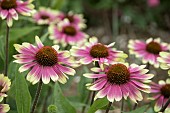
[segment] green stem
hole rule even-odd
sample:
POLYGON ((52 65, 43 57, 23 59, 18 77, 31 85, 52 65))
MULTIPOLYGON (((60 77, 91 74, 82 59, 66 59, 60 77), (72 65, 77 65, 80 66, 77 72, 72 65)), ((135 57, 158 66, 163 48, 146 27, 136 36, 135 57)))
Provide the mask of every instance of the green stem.
POLYGON ((6 39, 5 52, 5 68, 4 66, 5 70, 4 75, 7 76, 8 74, 8 62, 9 58, 8 60, 9 56, 8 53, 9 55, 9 31, 10 29, 7 24, 6 29, 6 39))
POLYGON ((124 103, 124 98, 122 98, 121 109, 121 113, 123 113, 124 103))
MULTIPOLYGON (((91 92, 87 92, 89 93, 87 98, 85 102, 85 104, 88 104, 90 96, 91 96, 91 92)), ((83 106, 82 111, 82 113, 84 113, 86 108, 86 106, 83 106)))
MULTIPOLYGON (((89 105, 92 105, 94 101, 95 93, 97 92, 94 91, 92 92, 90 93, 92 93, 91 104, 89 105)), ((93 84, 96 80, 97 79, 93 79, 93 84)))
POLYGON ((112 102, 109 102, 108 106, 105 113, 108 113, 110 109, 112 102))
POLYGON ((136 102, 133 108, 134 111, 136 109, 138 104, 136 102))
POLYGON ((42 84, 42 80, 40 80, 38 85, 35 97, 33 103, 31 110, 31 112, 29 113, 34 113, 35 111, 35 109, 37 105, 40 95, 43 83, 42 84))
MULTIPOLYGON (((5 60, 4 71, 4 75, 7 76, 8 76, 8 67, 9 53, 9 33, 10 27, 9 29, 8 25, 6 25, 6 40, 5 44, 6 42, 5 49, 5 60)), ((6 98, 4 98, 4 105, 6 102, 6 98)))
MULTIPOLYGON (((91 104, 89 105, 92 105, 94 101, 95 93, 97 92, 93 91, 92 93, 91 104)), ((100 67, 98 61, 95 61, 95 67, 100 67)), ((93 79, 93 84, 96 80, 97 79, 93 79)), ((99 74, 97 73, 96 73, 94 74, 99 74)))
POLYGON ((146 65, 146 69, 150 70, 150 64, 148 62, 146 65))

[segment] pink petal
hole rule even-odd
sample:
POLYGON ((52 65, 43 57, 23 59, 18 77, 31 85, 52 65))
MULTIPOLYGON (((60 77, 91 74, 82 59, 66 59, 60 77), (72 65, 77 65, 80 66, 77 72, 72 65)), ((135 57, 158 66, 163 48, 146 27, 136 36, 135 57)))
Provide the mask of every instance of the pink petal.
POLYGON ((29 69, 38 63, 31 62, 31 63, 24 64, 24 65, 19 68, 19 72, 23 72, 29 69))
POLYGON ((54 68, 48 67, 48 71, 52 80, 55 82, 57 81, 59 77, 58 77, 57 73, 52 69, 54 68))
POLYGON ((96 95, 96 98, 101 98, 105 97, 108 93, 108 92, 110 89, 111 88, 109 83, 107 83, 104 88, 99 91, 96 95))
POLYGON ((50 75, 47 68, 49 67, 44 67, 41 72, 43 73, 41 73, 42 75, 42 80, 44 84, 48 84, 50 81, 50 75))
POLYGON ((129 96, 129 91, 128 90, 124 85, 120 85, 122 93, 122 95, 126 100, 127 98, 128 94, 129 96))
POLYGON ((14 11, 16 10, 12 8, 13 9, 9 9, 9 13, 12 15, 14 15, 18 12, 14 11))
POLYGON ((8 13, 8 11, 6 10, 1 10, 0 13, 2 19, 5 19, 7 17, 8 13))
POLYGON ((93 85, 88 88, 91 90, 99 90, 103 88, 103 87, 107 82, 107 80, 105 79, 98 79, 97 82, 93 83, 93 85))
POLYGON ((161 107, 162 108, 164 101, 164 97, 162 95, 156 102, 155 106, 154 107, 155 112, 156 111, 160 111, 161 107))
POLYGON ((64 66, 60 65, 57 65, 60 70, 65 73, 69 75, 74 75, 76 73, 74 69, 64 66))
POLYGON ((97 74, 87 73, 82 75, 88 78, 97 78, 106 77, 106 74, 97 74))
POLYGON ((12 17, 13 16, 9 15, 7 17, 7 24, 10 28, 13 24, 13 22, 12 17))

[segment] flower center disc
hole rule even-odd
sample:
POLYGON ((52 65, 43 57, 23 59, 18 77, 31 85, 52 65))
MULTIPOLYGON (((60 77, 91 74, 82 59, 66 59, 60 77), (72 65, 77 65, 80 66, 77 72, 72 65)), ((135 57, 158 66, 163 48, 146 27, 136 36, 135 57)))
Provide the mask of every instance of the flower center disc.
POLYGON ((76 34, 76 29, 72 26, 66 26, 65 28, 64 26, 63 32, 66 34, 71 36, 75 36, 76 34))
POLYGON ((108 56, 109 55, 108 48, 102 44, 95 44, 97 45, 93 45, 90 51, 90 55, 95 58, 103 58, 108 56))
POLYGON ((65 15, 67 16, 63 17, 68 19, 71 24, 72 22, 73 24, 74 20, 73 16, 65 15))
POLYGON ((110 66, 106 74, 107 74, 108 81, 112 84, 118 84, 118 85, 122 84, 127 83, 130 78, 130 74, 129 71, 125 65, 121 64, 115 64, 111 66, 110 66))
POLYGON ((160 44, 156 43, 158 42, 152 42, 154 41, 150 42, 151 43, 147 44, 146 49, 148 52, 155 54, 160 54, 158 53, 162 51, 161 48, 160 44))
POLYGON ((58 61, 57 52, 56 50, 49 46, 45 46, 43 47, 37 52, 35 57, 37 61, 40 65, 47 66, 51 66, 55 65, 58 61))
POLYGON ((45 15, 41 15, 41 19, 45 20, 50 18, 48 17, 50 16, 45 15))
POLYGON ((168 84, 164 85, 161 89, 161 94, 164 95, 165 98, 169 98, 170 96, 170 84, 168 84))
POLYGON ((7 9, 8 10, 12 8, 15 8, 17 6, 16 1, 17 0, 2 0, 0 4, 2 9, 7 9))

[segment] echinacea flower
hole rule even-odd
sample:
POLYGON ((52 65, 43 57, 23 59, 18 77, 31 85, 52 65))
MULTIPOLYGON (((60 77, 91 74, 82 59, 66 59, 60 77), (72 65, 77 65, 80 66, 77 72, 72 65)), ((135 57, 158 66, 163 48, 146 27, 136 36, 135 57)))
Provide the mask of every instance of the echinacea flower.
MULTIPOLYGON (((165 70, 170 69, 170 53, 168 52, 160 52, 159 55, 161 56, 156 59, 160 62, 160 68, 164 69, 165 70)), ((170 70, 168 70, 168 74, 170 75, 170 70)))
POLYGON ((70 21, 69 23, 68 19, 66 19, 57 24, 57 27, 56 25, 52 25, 49 27, 50 39, 52 39, 54 43, 54 44, 58 44, 59 43, 63 45, 64 46, 68 45, 69 43, 69 45, 73 45, 83 42, 81 41, 87 40, 85 39, 89 36, 88 35, 81 31, 78 26, 77 26, 70 24, 70 21))
MULTIPOLYGON (((157 112, 161 110, 161 109, 165 104, 170 96, 170 79, 165 80, 167 81, 160 80, 158 84, 157 83, 153 83, 153 81, 150 86, 151 86, 151 93, 152 93, 155 95, 152 97, 148 99, 155 100, 156 100, 155 107, 154 105, 154 110, 157 112)), ((165 113, 169 113, 170 111, 170 105, 168 105, 167 109, 166 107, 165 113)))
MULTIPOLYGON (((5 76, 3 75, 5 74, 0 74, 0 103, 2 101, 4 97, 8 97, 7 96, 6 92, 10 89, 11 82, 9 78, 5 76)), ((0 113, 1 113, 1 112, 0 111, 0 113)))
POLYGON ((69 51, 59 51, 59 47, 58 45, 50 46, 44 46, 38 36, 36 36, 35 39, 37 46, 35 46, 29 43, 22 43, 22 45, 16 44, 14 44, 15 49, 21 54, 14 55, 13 57, 17 60, 13 61, 20 64, 24 64, 19 68, 19 72, 24 72, 22 71, 30 70, 28 74, 27 75, 27 80, 31 82, 32 84, 36 84, 38 81, 43 80, 41 81, 45 84, 48 84, 50 81, 50 77, 54 82, 58 81, 64 84, 67 81, 68 77, 66 74, 70 75, 74 75, 75 74, 75 70, 67 66, 74 66, 74 61, 71 60, 69 51))
POLYGON ((38 9, 40 10, 36 12, 33 16, 34 21, 38 24, 41 25, 48 25, 52 23, 56 23, 54 22, 58 19, 56 19, 57 13, 58 12, 53 10, 49 8, 40 7, 42 8, 38 9))
POLYGON ((129 67, 127 63, 114 63, 116 64, 109 65, 104 67, 104 69, 99 68, 95 68, 90 69, 96 73, 90 73, 84 74, 85 77, 90 78, 96 78, 97 80, 93 83, 87 84, 89 90, 98 91, 98 92, 95 97, 95 99, 98 98, 102 98, 106 96, 107 96, 107 99, 111 102, 115 101, 113 100, 120 101, 122 98, 127 99, 128 96, 133 102, 141 101, 143 99, 142 95, 140 91, 142 91, 148 93, 149 93, 150 87, 146 83, 150 82, 150 79, 154 76, 151 74, 147 74, 148 70, 149 69, 143 69, 147 66, 143 65, 139 66, 135 64, 131 64, 129 67))
POLYGON ((147 0, 147 3, 149 7, 155 7, 159 5, 160 4, 160 0, 147 0))
POLYGON ((86 19, 84 19, 82 14, 75 14, 71 11, 67 13, 60 12, 57 16, 57 20, 59 20, 59 22, 64 20, 67 19, 68 19, 70 23, 74 25, 79 26, 79 28, 85 28, 86 27, 85 20, 86 19))
POLYGON ((167 43, 161 42, 160 38, 155 39, 149 38, 150 39, 146 40, 146 42, 138 40, 130 40, 128 46, 130 54, 134 54, 137 58, 142 58, 142 62, 145 64, 148 63, 152 65, 156 68, 158 68, 160 65, 158 61, 157 60, 158 56, 159 58, 159 53, 165 51, 167 51, 170 47, 167 43))
POLYGON ((123 53, 123 51, 118 51, 114 49, 116 48, 113 48, 114 44, 115 43, 108 44, 110 45, 106 45, 99 43, 98 42, 98 41, 96 37, 93 37, 89 39, 89 42, 85 43, 85 46, 83 47, 78 47, 74 46, 70 49, 72 55, 78 58, 80 58, 80 62, 83 64, 88 64, 94 61, 98 61, 99 65, 103 64, 104 63, 108 63, 112 64, 112 63, 120 61, 118 62, 124 62, 125 58, 127 58, 127 54, 123 53))
POLYGON ((11 27, 13 23, 13 19, 16 20, 18 20, 18 13, 19 13, 26 16, 31 16, 31 14, 34 10, 33 11, 34 6, 35 5, 31 4, 33 0, 22 1, 20 0, 0 0, 0 15, 2 19, 6 19, 7 20, 7 24, 10 28, 11 27))
POLYGON ((7 104, 0 104, 0 113, 7 113, 10 109, 9 105, 7 104))

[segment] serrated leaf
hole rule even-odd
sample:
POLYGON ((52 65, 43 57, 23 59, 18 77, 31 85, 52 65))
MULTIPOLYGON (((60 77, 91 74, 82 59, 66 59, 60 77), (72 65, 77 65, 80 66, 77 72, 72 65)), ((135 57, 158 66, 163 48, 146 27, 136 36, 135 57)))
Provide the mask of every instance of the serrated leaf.
POLYGON ((15 92, 16 90, 15 96, 17 108, 18 113, 28 113, 30 112, 31 102, 31 96, 29 91, 28 86, 25 79, 23 74, 18 72, 17 72, 15 76, 15 89, 16 87, 15 92))
POLYGON ((108 105, 109 101, 108 102, 107 98, 101 98, 103 99, 99 99, 95 101, 94 102, 90 108, 89 107, 88 113, 95 113, 98 109, 102 108, 107 105, 108 105))
POLYGON ((132 111, 128 112, 123 112, 126 113, 144 113, 146 110, 148 106, 149 105, 145 105, 145 106, 140 107, 132 111))
POLYGON ((66 97, 64 96, 58 83, 55 83, 53 95, 53 99, 52 97, 53 101, 53 104, 57 106, 58 111, 60 111, 60 113, 76 113, 76 112, 75 108, 71 105, 67 99, 68 98, 64 98, 66 97))
POLYGON ((20 29, 22 28, 12 28, 10 29, 9 40, 12 41, 16 40, 34 31, 39 29, 41 27, 23 27, 25 28, 20 29))

